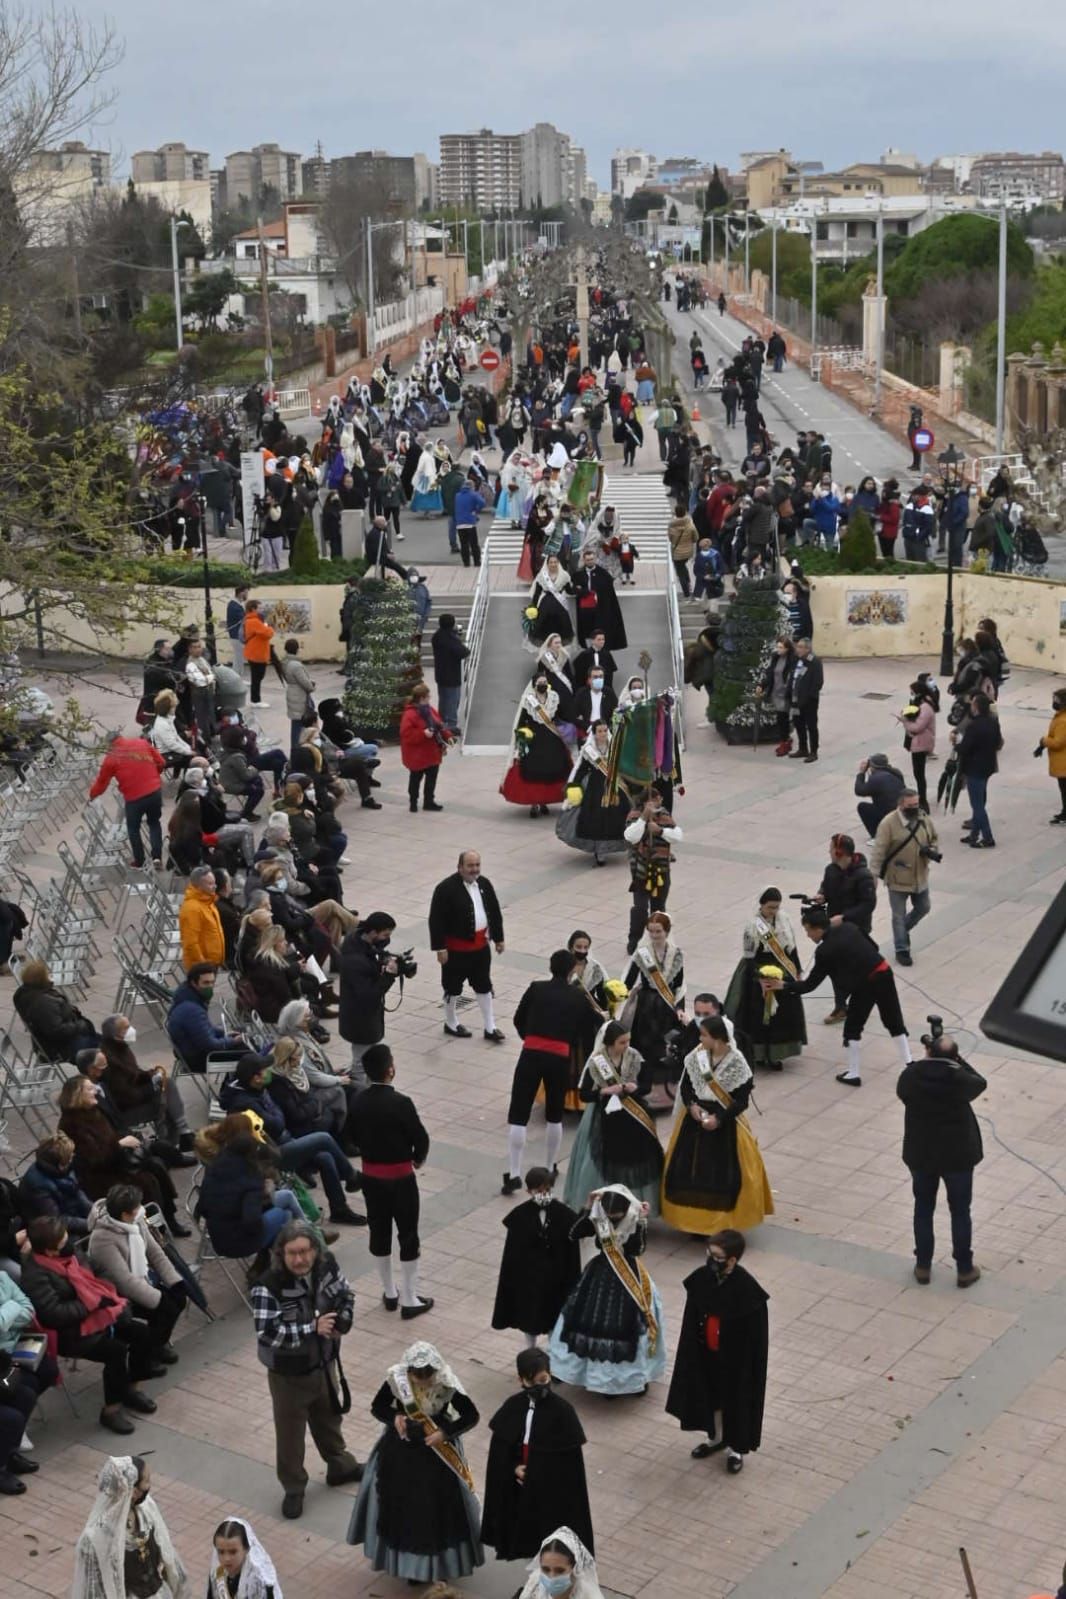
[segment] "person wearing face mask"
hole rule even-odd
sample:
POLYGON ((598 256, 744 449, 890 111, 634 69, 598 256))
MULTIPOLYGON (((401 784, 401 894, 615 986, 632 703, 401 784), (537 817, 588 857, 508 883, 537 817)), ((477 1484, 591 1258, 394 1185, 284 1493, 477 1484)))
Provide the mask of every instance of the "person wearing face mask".
POLYGON ((571 756, 563 724, 558 723, 559 697, 543 672, 538 671, 531 685, 522 696, 514 722, 512 759, 500 788, 501 795, 511 804, 528 805, 530 817, 549 815, 549 806, 564 800, 567 776, 571 765, 571 756))
POLYGON ((581 1273, 580 1245, 570 1236, 578 1214, 563 1202, 552 1197, 556 1174, 547 1167, 532 1167, 525 1178, 529 1198, 501 1219, 507 1233, 500 1265, 492 1321, 495 1329, 514 1328, 522 1332, 527 1349, 536 1349, 538 1337, 548 1334, 581 1273))
POLYGON ((641 704, 646 697, 646 686, 643 677, 635 675, 628 679, 622 692, 618 697, 617 708, 624 711, 634 705, 641 704))
POLYGON ((627 645, 627 636, 613 577, 606 567, 599 564, 596 542, 587 543, 582 551, 580 569, 574 581, 574 590, 576 597, 576 624, 578 641, 584 649, 591 637, 602 633, 611 649, 624 649, 627 645))
POLYGON ((422 1341, 410 1346, 390 1369, 369 1408, 384 1429, 368 1460, 347 1533, 348 1544, 361 1544, 372 1568, 414 1585, 466 1576, 485 1561, 480 1535, 480 1510, 461 1438, 479 1422, 479 1412, 445 1359, 432 1344, 422 1341))
POLYGON ((594 1558, 575 1533, 567 1526, 560 1526, 542 1544, 539 1552, 530 1565, 527 1581, 515 1599, 603 1599, 594 1558))
POLYGON ((203 962, 189 968, 185 980, 174 992, 166 1022, 166 1030, 186 1069, 194 1073, 204 1073, 210 1055, 213 1065, 216 1061, 237 1060, 247 1051, 242 1034, 230 1035, 210 1022, 209 1008, 214 991, 218 968, 213 963, 203 962))
POLYGON ((544 1350, 528 1349, 518 1353, 515 1361, 521 1390, 504 1401, 488 1424, 492 1435, 486 1469, 482 1522, 482 1542, 495 1548, 498 1560, 512 1560, 538 1553, 544 1530, 565 1514, 590 1552, 594 1548, 591 1516, 582 1450, 586 1440, 576 1409, 553 1388, 549 1356, 544 1350))
POLYGON ((161 1064, 147 1071, 139 1066, 133 1047, 137 1040, 137 1030, 125 1015, 115 1014, 104 1018, 101 1024, 101 1049, 107 1061, 103 1082, 116 1109, 122 1115, 132 1115, 151 1120, 155 1126, 157 1137, 167 1142, 176 1143, 184 1158, 180 1164, 192 1164, 193 1134, 189 1126, 180 1090, 172 1074, 161 1064))
POLYGON ((897 807, 882 819, 876 830, 870 855, 870 870, 885 883, 889 895, 896 962, 906 967, 913 964, 910 946, 910 931, 930 912, 929 863, 939 859, 937 832, 931 818, 921 810, 918 794, 914 788, 905 787, 900 793, 897 807))
POLYGON ((139 1456, 108 1457, 99 1473, 97 1497, 76 1546, 70 1599, 191 1599, 187 1573, 176 1552, 161 1512, 151 1495, 151 1478, 149 1464, 139 1456))
POLYGON ((686 1302, 665 1411, 679 1420, 682 1430, 704 1432, 707 1437, 691 1451, 693 1459, 703 1459, 725 1450, 727 1472, 737 1475, 743 1468, 745 1457, 760 1448, 768 1361, 768 1293, 740 1264, 745 1250, 745 1237, 736 1229, 724 1229, 707 1239, 707 1262, 684 1279, 686 1302))
POLYGON ((596 721, 602 720, 609 725, 611 717, 617 705, 617 697, 607 685, 603 668, 592 667, 585 685, 578 689, 574 697, 574 718, 579 731, 585 735, 596 721))
POLYGON ((98 1276, 112 1283, 148 1326, 152 1358, 170 1366, 179 1359, 170 1338, 187 1303, 187 1292, 183 1281, 147 1223, 140 1190, 129 1184, 116 1184, 95 1204, 90 1215, 88 1260, 98 1276))
POLYGON ((556 836, 571 847, 592 855, 597 866, 603 866, 608 855, 625 852, 628 847, 624 834, 630 812, 631 796, 623 781, 618 782, 618 796, 612 804, 604 804, 604 797, 609 777, 609 765, 612 737, 606 718, 594 716, 590 723, 590 730, 569 775, 567 786, 567 804, 556 825, 556 836), (570 789, 580 789, 581 799, 575 804, 570 789))

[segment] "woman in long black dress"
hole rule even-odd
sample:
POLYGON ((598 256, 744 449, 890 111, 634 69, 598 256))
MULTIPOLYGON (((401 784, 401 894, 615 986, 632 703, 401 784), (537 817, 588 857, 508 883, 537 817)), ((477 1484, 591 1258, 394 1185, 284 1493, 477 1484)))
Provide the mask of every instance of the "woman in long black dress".
POLYGON ((595 1045, 596 1038, 601 1028, 610 1018, 610 1008, 606 984, 608 979, 605 969, 591 953, 591 934, 578 928, 569 936, 567 947, 575 962, 568 981, 580 989, 587 1001, 587 1015, 579 1036, 571 1047, 570 1082, 564 1108, 581 1113, 585 1107, 578 1086, 586 1062, 595 1045))
POLYGON ((690 1234, 711 1235, 726 1227, 748 1231, 775 1210, 761 1155, 744 1116, 754 1082, 749 1064, 730 1041, 725 1019, 714 1015, 700 1018, 698 1047, 687 1055, 679 1092, 679 1102, 663 1174, 661 1215, 668 1224, 690 1234))
POLYGON ((569 576, 556 555, 549 555, 534 579, 527 606, 536 610, 536 616, 530 619, 529 636, 534 643, 542 643, 551 633, 557 633, 567 645, 574 639, 574 627, 568 601, 573 591, 569 576))
POLYGON ((665 1333, 660 1296, 640 1258, 646 1248, 647 1208, 622 1184, 612 1184, 589 1195, 589 1207, 573 1228, 573 1237, 594 1236, 598 1250, 562 1309, 547 1346, 554 1378, 605 1395, 640 1394, 665 1371, 665 1333))
POLYGON ((799 1055, 807 1041, 802 995, 765 988, 759 972, 768 970, 772 979, 799 976, 801 969, 793 927, 782 907, 781 891, 773 886, 761 894, 757 914, 744 928, 742 958, 735 970, 725 997, 724 1012, 733 1022, 743 1050, 752 1064, 780 1071, 784 1059, 799 1055))
POLYGON ((533 674, 540 672, 547 675, 550 686, 559 697, 559 722, 568 729, 567 738, 572 745, 577 743, 577 733, 575 723, 575 689, 571 664, 565 644, 558 633, 553 633, 546 639, 537 656, 537 666, 533 674))
POLYGON ((671 938, 672 920, 666 912, 656 911, 650 915, 625 978, 629 992, 622 1018, 631 1028, 634 1046, 644 1059, 640 1088, 649 1094, 648 1102, 651 1109, 666 1109, 672 1105, 674 1096, 668 1080, 671 1069, 665 1037, 684 1023, 683 1009, 686 989, 683 952, 671 938))
POLYGON ((564 1196, 566 1203, 578 1210, 589 1192, 604 1186, 621 1183, 647 1205, 649 1214, 658 1215, 663 1153, 655 1124, 636 1088, 643 1064, 639 1053, 630 1046, 630 1035, 620 1022, 611 1021, 602 1028, 580 1078, 579 1091, 586 1108, 570 1154, 564 1196))
POLYGON ((508 803, 528 805, 530 817, 549 814, 548 805, 563 801, 570 760, 569 750, 558 722, 558 698, 544 674, 538 673, 532 685, 523 695, 515 721, 512 759, 499 790, 508 803))
POLYGON ((480 1414, 434 1345, 420 1340, 405 1351, 398 1365, 391 1367, 370 1408, 384 1429, 368 1460, 347 1533, 349 1544, 361 1544, 373 1568, 412 1583, 456 1580, 485 1563, 480 1538, 480 1510, 459 1436, 476 1426, 480 1414))
POLYGON ((600 720, 593 724, 569 775, 568 787, 581 788, 581 800, 561 815, 556 825, 557 836, 569 846, 592 855, 597 866, 603 866, 609 854, 627 852, 628 846, 623 836, 632 802, 630 792, 620 782, 618 796, 612 804, 604 804, 611 744, 611 734, 607 722, 600 720))

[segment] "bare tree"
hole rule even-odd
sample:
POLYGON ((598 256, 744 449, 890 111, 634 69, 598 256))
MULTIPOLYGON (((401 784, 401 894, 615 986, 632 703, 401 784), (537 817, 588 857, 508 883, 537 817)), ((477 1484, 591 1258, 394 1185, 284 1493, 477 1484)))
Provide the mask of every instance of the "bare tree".
POLYGON ((395 219, 396 226, 374 231, 372 249, 375 300, 379 303, 395 298, 401 291, 403 275, 402 217, 397 216, 398 207, 381 181, 349 173, 342 168, 331 177, 330 187, 320 215, 322 229, 337 259, 338 269, 353 296, 365 305, 368 299, 366 276, 366 224, 368 220, 378 223, 395 219))

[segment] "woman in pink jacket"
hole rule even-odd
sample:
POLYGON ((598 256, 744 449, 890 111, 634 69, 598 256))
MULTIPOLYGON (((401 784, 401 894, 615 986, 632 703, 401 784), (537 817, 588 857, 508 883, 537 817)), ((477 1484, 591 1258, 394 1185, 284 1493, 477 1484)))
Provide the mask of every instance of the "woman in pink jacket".
POLYGON ((909 752, 921 809, 927 813, 929 809, 926 781, 926 767, 929 756, 935 751, 936 731, 936 711, 924 682, 916 681, 910 685, 911 701, 898 718, 904 727, 904 746, 909 752))

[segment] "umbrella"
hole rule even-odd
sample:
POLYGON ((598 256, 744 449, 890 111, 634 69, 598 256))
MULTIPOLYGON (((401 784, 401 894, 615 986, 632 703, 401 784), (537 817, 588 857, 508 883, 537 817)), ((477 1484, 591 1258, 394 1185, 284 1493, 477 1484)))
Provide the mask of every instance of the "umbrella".
POLYGON ((940 776, 937 791, 938 802, 951 812, 955 811, 962 784, 962 775, 958 755, 953 752, 949 757, 940 776))

